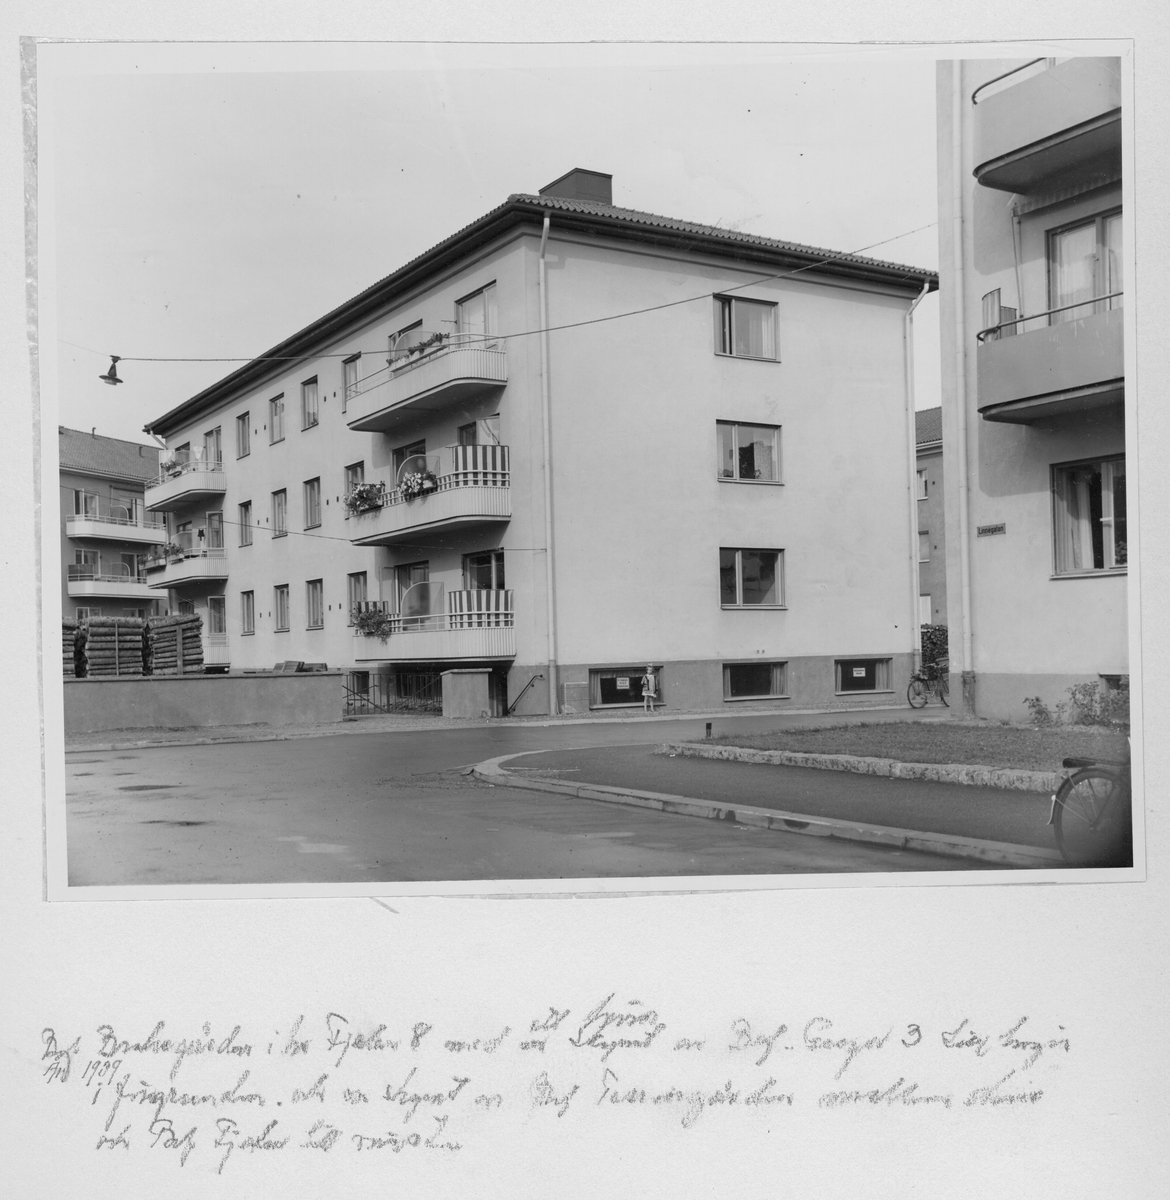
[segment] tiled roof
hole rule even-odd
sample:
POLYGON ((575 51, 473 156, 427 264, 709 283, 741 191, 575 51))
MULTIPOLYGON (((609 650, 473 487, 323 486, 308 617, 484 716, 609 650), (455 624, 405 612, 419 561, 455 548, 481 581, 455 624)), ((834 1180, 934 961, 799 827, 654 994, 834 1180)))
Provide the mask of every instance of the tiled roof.
POLYGON ((146 480, 157 476, 160 448, 84 432, 59 426, 59 460, 61 469, 124 479, 146 480))
POLYGON ((929 409, 916 411, 916 444, 920 445, 942 441, 941 406, 929 409))
POLYGON ((553 210, 605 217, 636 227, 652 227, 674 233, 687 233, 717 238, 723 241, 770 250, 797 254, 830 261, 873 267, 884 267, 918 277, 931 273, 919 268, 859 255, 840 252, 715 226, 707 225, 592 201, 533 194, 512 194, 508 202, 528 202, 553 210))

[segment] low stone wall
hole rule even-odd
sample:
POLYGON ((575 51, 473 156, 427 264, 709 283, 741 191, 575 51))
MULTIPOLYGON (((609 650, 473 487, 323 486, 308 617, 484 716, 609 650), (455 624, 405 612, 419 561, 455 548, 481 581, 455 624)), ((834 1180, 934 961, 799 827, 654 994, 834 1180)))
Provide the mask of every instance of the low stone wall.
POLYGON ((721 760, 843 771, 899 779, 907 779, 1005 789, 1050 793, 1058 788, 1063 777, 1061 773, 961 764, 908 763, 881 758, 848 755, 776 750, 769 751, 723 745, 706 745, 699 743, 667 743, 659 746, 658 753, 721 760))
POLYGON ((344 707, 344 690, 340 671, 296 674, 220 675, 82 679, 64 680, 65 734, 128 729, 210 727, 228 725, 268 724, 273 726, 341 721, 344 707))

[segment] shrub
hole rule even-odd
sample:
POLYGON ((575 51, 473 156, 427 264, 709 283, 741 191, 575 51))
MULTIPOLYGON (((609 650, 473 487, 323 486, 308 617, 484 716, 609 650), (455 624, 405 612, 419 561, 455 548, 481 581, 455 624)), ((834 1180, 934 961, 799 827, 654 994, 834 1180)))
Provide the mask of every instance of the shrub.
POLYGON ((1040 727, 1049 727, 1067 722, 1084 725, 1109 727, 1119 724, 1128 724, 1130 717, 1128 676, 1121 676, 1117 688, 1104 687, 1099 682, 1087 682, 1074 685, 1067 690, 1068 700, 1058 702, 1053 710, 1039 697, 1025 698, 1024 702, 1030 711, 1032 723, 1040 727))
POLYGON ((921 627, 921 646, 922 660, 924 665, 935 662, 948 656, 949 651, 947 626, 943 625, 928 624, 921 627))
POLYGON ((380 609, 356 609, 353 615, 353 624, 356 632, 364 635, 377 637, 384 643, 390 635, 394 621, 393 614, 380 609))

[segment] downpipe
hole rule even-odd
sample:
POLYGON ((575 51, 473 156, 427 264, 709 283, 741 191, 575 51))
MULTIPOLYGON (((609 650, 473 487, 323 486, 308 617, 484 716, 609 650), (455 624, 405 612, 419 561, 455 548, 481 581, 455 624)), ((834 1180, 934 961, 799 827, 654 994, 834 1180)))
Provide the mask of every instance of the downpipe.
POLYGON ((548 317, 546 251, 550 227, 550 214, 544 213, 538 265, 538 284, 541 328, 540 343, 541 371, 541 394, 544 465, 544 496, 548 674, 548 714, 555 717, 559 712, 557 693, 558 688, 553 540, 554 534, 551 473, 552 468, 551 413, 549 369, 548 317))

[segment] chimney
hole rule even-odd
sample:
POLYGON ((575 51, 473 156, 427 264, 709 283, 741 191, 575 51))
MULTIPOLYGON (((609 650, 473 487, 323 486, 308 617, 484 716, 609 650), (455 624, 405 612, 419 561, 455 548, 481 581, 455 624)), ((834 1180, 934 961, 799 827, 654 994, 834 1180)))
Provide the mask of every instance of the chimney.
POLYGON ((540 189, 539 195, 612 205, 612 175, 579 168, 576 168, 540 189))

